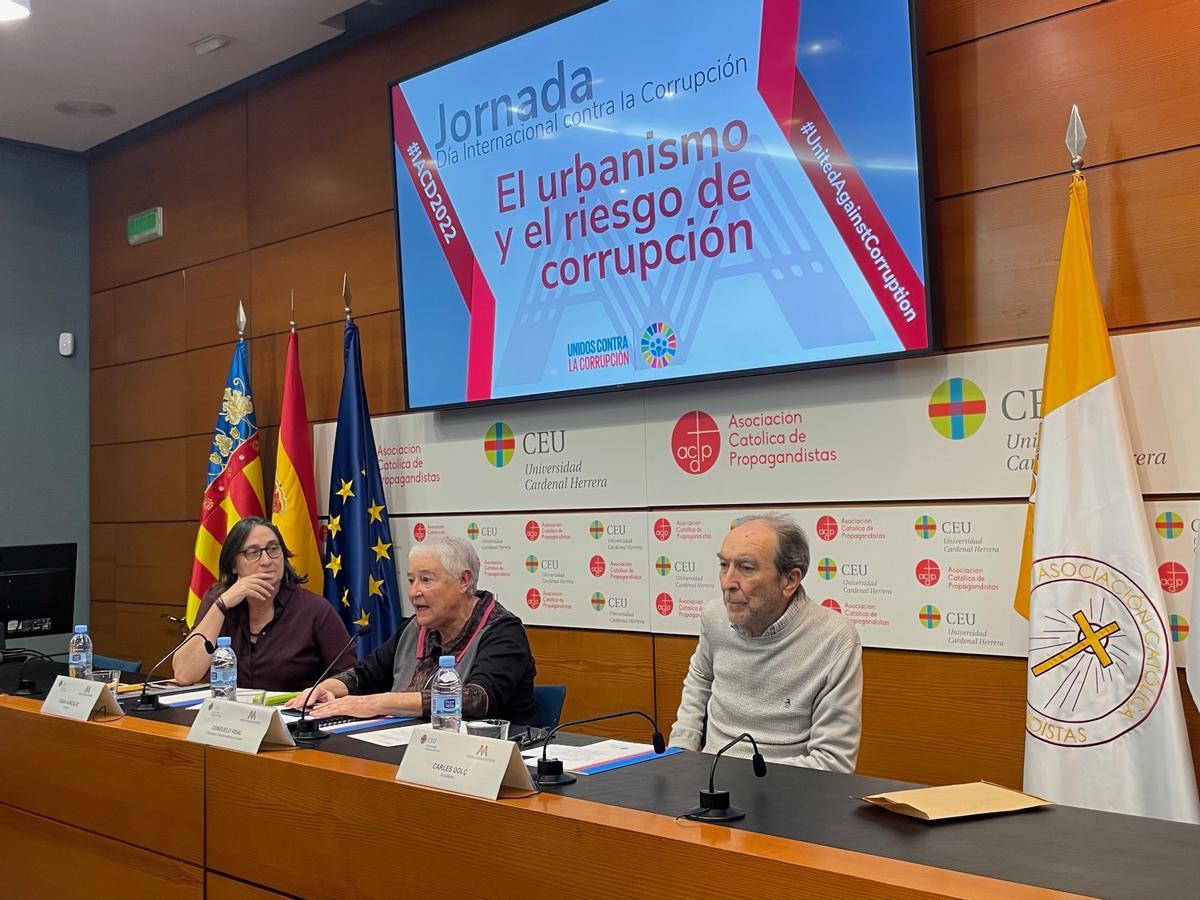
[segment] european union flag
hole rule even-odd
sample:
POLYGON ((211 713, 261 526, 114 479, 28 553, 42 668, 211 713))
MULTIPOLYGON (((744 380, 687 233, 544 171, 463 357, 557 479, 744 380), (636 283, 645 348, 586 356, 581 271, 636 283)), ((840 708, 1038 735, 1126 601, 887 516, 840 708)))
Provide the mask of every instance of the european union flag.
POLYGON ((350 631, 369 624, 370 634, 357 640, 357 649, 360 660, 386 641, 397 630, 400 619, 400 598, 393 557, 393 547, 378 460, 362 378, 362 369, 358 327, 347 317, 344 339, 344 372, 330 482, 329 518, 326 548, 324 593, 350 631))

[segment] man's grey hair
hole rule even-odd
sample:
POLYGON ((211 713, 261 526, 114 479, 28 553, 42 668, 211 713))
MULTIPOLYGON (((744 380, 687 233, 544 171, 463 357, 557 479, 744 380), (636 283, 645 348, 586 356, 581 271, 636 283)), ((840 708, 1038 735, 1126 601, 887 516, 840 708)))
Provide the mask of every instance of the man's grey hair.
POLYGON ((463 571, 470 570, 471 580, 469 591, 476 592, 480 567, 480 560, 473 546, 466 540, 451 536, 434 536, 423 542, 414 544, 410 550, 409 556, 410 560, 414 554, 425 552, 436 555, 445 571, 456 581, 463 571))
POLYGON ((777 548, 774 562, 779 574, 783 575, 797 568, 801 570, 802 578, 806 576, 810 563, 810 550, 807 535, 791 516, 775 513, 756 513, 735 519, 735 525, 739 526, 752 522, 761 522, 772 528, 777 536, 777 548))

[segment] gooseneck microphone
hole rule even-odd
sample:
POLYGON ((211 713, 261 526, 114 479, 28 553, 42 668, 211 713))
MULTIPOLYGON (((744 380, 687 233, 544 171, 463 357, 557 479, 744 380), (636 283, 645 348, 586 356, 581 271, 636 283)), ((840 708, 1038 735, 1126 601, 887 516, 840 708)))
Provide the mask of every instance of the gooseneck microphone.
POLYGON ((547 760, 547 751, 551 740, 562 728, 628 716, 639 716, 647 720, 653 728, 652 745, 656 754, 663 754, 666 749, 665 741, 654 719, 645 713, 637 710, 629 710, 621 712, 603 715, 562 723, 550 731, 544 739, 542 758, 538 759, 535 784, 540 787, 553 787, 576 783, 576 776, 565 773, 562 761, 556 758, 547 760))
POLYGON ((370 633, 372 626, 368 624, 360 627, 351 637, 349 642, 338 653, 319 677, 309 689, 305 696, 301 709, 301 716, 298 720, 288 725, 293 737, 298 744, 310 746, 321 740, 325 739, 330 736, 322 731, 318 722, 307 717, 309 703, 312 693, 319 684, 327 678, 344 653, 352 646, 358 638, 366 636, 370 633))
POLYGON ((147 691, 150 681, 150 676, 179 650, 186 643, 196 637, 202 638, 207 652, 211 654, 215 651, 215 647, 204 634, 198 631, 194 631, 186 637, 150 669, 145 675, 141 692, 137 700, 128 708, 133 711, 144 712, 165 709, 164 705, 157 696, 147 696, 147 691))
POLYGON ((752 759, 754 775, 760 778, 766 775, 766 764, 752 735, 743 733, 727 744, 717 752, 711 769, 708 790, 701 790, 699 806, 685 814, 685 818, 705 822, 729 822, 744 818, 746 814, 743 810, 730 805, 730 791, 719 791, 715 789, 715 775, 717 764, 724 753, 738 743, 748 740, 754 748, 752 759))
POLYGON ((36 650, 24 648, 12 648, 3 652, 12 655, 23 654, 24 658, 17 670, 17 688, 12 692, 14 696, 32 696, 36 691, 36 680, 23 677, 26 665, 32 660, 37 659, 49 662, 55 658, 69 655, 69 650, 50 654, 46 654, 36 650))

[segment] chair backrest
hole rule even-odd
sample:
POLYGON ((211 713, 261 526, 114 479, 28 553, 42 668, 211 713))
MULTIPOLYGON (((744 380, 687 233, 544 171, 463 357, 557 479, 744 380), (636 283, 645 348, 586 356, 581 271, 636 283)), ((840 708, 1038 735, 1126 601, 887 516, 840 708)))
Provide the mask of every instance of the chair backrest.
POLYGON ((566 684, 554 684, 552 685, 534 685, 534 699, 537 712, 539 727, 548 729, 558 727, 567 691, 566 684))
POLYGON ((124 672, 135 673, 140 671, 142 667, 142 661, 131 661, 99 655, 93 655, 93 669, 105 669, 118 670, 124 672))

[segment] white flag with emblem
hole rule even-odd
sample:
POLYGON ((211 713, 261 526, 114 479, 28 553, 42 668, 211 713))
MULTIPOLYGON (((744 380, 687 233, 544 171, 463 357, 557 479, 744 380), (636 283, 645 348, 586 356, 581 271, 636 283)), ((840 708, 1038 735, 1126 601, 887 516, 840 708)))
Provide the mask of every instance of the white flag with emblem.
POLYGON ((1086 184, 1079 174, 1073 177, 1048 346, 1030 540, 1027 546, 1030 632, 1024 785, 1027 792, 1064 804, 1186 822, 1200 822, 1200 812, 1169 627, 1143 507, 1104 316, 1092 263, 1086 184))

